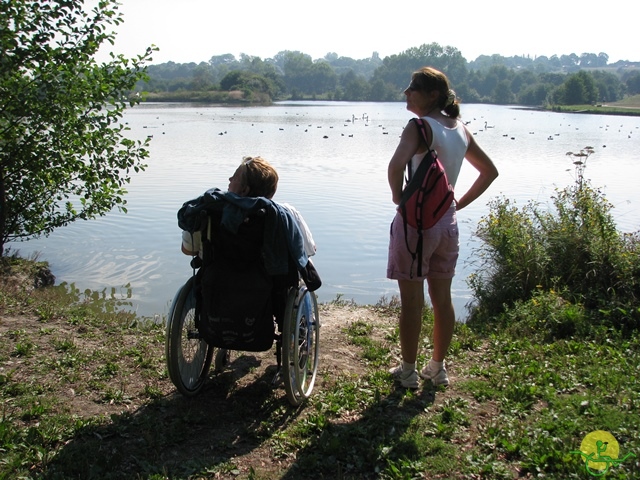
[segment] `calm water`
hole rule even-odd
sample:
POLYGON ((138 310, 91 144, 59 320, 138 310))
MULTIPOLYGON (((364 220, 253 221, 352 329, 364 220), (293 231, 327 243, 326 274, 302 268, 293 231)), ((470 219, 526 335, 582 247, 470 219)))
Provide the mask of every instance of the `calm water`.
MULTIPOLYGON (((386 178, 386 167, 410 114, 401 103, 289 103, 268 107, 239 108, 181 105, 143 105, 130 110, 125 117, 134 139, 153 135, 148 169, 131 180, 128 198, 128 214, 113 213, 93 221, 77 223, 57 231, 49 237, 11 245, 23 255, 38 251, 50 264, 58 280, 81 288, 127 296, 141 316, 165 315, 176 290, 192 274, 188 258, 180 253, 180 234, 175 215, 182 203, 215 186, 224 189, 243 155, 262 155, 275 165, 281 177, 275 200, 295 204, 311 227, 319 250, 314 261, 325 283, 318 293, 320 301, 329 301, 339 295, 362 304, 375 303, 383 296, 398 294, 395 282, 385 279, 389 224, 394 214, 386 178)), ((638 156, 640 118, 559 114, 485 105, 463 105, 463 119, 498 166, 500 177, 477 203, 458 213, 461 235, 461 255, 453 289, 458 318, 466 316, 464 306, 471 298, 465 279, 473 271, 469 261, 473 243, 472 233, 480 217, 487 213, 488 200, 503 195, 516 200, 520 206, 530 199, 547 203, 555 188, 573 183, 571 160, 564 154, 589 145, 596 149, 585 172, 595 186, 602 186, 608 199, 615 205, 614 214, 621 231, 637 231, 640 227, 640 193, 636 183, 640 175, 638 156)), ((465 190, 474 177, 474 169, 465 163, 456 190, 465 190)))

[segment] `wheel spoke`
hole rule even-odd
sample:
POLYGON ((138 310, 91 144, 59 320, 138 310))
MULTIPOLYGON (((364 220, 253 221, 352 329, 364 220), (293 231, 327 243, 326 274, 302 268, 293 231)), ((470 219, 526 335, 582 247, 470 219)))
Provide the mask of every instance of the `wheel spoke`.
POLYGON ((211 364, 213 353, 213 348, 200 338, 195 323, 195 299, 193 289, 193 279, 190 279, 177 294, 170 311, 167 328, 166 352, 169 375, 176 388, 184 395, 192 396, 198 393, 204 384, 211 364))

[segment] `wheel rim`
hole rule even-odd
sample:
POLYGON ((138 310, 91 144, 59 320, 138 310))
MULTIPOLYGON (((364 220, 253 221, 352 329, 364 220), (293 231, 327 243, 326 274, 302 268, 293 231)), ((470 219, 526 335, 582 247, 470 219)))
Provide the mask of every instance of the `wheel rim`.
POLYGON ((197 338, 197 330, 195 325, 194 312, 194 308, 189 308, 189 311, 185 317, 181 335, 179 352, 180 372, 181 379, 186 388, 191 389, 198 385, 201 380, 203 364, 206 365, 206 358, 208 350, 208 345, 204 340, 197 338))
POLYGON ((195 324, 195 304, 194 281, 192 276, 177 293, 171 306, 167 324, 166 352, 167 366, 169 376, 172 382, 183 395, 190 396, 196 395, 203 387, 212 360, 213 350, 205 341, 200 339, 195 324))
POLYGON ((297 395, 302 398, 308 398, 314 386, 318 363, 319 329, 317 306, 314 294, 306 289, 302 289, 296 312, 296 318, 294 332, 289 340, 293 352, 292 359, 295 364, 290 370, 291 380, 297 395))

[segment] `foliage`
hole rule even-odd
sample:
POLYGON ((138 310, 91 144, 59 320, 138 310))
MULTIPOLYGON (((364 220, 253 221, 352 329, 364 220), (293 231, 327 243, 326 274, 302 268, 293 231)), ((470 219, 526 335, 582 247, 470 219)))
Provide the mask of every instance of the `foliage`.
POLYGON ((302 52, 285 50, 268 59, 241 54, 239 60, 232 54, 214 56, 207 62, 184 64, 167 63, 149 66, 150 79, 145 88, 159 94, 180 91, 208 91, 222 87, 218 82, 232 72, 250 73, 268 79, 278 87, 272 98, 317 98, 352 101, 402 101, 402 93, 412 72, 424 65, 431 65, 444 71, 452 82, 459 97, 466 103, 518 104, 535 106, 560 105, 619 101, 628 93, 636 92, 638 62, 620 62, 610 65, 606 53, 529 58, 525 57, 481 56, 469 63, 455 47, 430 43, 408 49, 400 53, 381 59, 375 51, 370 58, 357 60, 331 53, 315 60, 302 52))
POLYGON ((640 71, 636 71, 631 73, 631 74, 627 76, 625 81, 627 88, 629 94, 634 95, 640 94, 640 71))
POLYGON ((559 88, 554 91, 553 96, 554 103, 559 104, 566 104, 570 105, 579 104, 590 104, 595 103, 598 99, 597 91, 593 77, 586 72, 581 71, 577 73, 569 75, 565 82, 559 88))
POLYGON ((563 296, 567 292, 557 292, 553 290, 544 291, 540 288, 533 291, 529 300, 517 300, 493 319, 493 327, 499 325, 507 333, 516 337, 520 335, 532 340, 537 339, 541 342, 550 342, 575 337, 584 339, 596 331, 582 305, 568 302, 563 296))
POLYGON ((557 70, 564 70, 570 72, 574 72, 581 68, 602 68, 607 66, 609 57, 606 53, 601 53, 597 55, 593 53, 584 53, 580 56, 575 54, 565 55, 552 55, 551 57, 541 56, 533 58, 526 56, 505 57, 495 54, 490 56, 486 55, 482 55, 470 63, 469 67, 474 70, 480 70, 485 69, 493 65, 504 65, 510 69, 521 70, 529 69, 543 72, 557 70))
POLYGON ((114 0, 101 0, 90 13, 84 12, 81 0, 59 2, 17 0, 4 3, 0 15, 0 42, 2 54, 0 66, 0 254, 7 241, 48 234, 54 229, 79 219, 89 219, 105 214, 116 205, 124 211, 126 187, 131 172, 144 169, 143 159, 147 157, 147 142, 133 141, 123 136, 128 127, 119 122, 124 109, 139 102, 139 96, 128 97, 136 82, 144 77, 144 62, 151 60, 152 47, 133 60, 112 54, 109 63, 98 64, 93 57, 103 43, 112 43, 116 33, 107 30, 122 23, 122 17, 117 10, 119 4, 114 0))
POLYGON ((431 43, 408 49, 401 53, 384 58, 382 64, 373 74, 373 80, 379 79, 390 85, 394 86, 398 93, 402 92, 408 84, 412 73, 425 65, 429 65, 446 73, 455 85, 464 81, 466 74, 466 63, 459 50, 449 46, 444 47, 436 43, 431 43))
POLYGON ((250 94, 254 92, 259 93, 264 93, 272 97, 276 95, 276 87, 274 83, 270 81, 265 77, 247 72, 237 71, 232 71, 226 75, 220 82, 220 88, 226 91, 241 90, 250 94))
MULTIPOLYGON (((469 282, 478 303, 472 315, 475 321, 485 322, 529 301, 538 302, 552 293, 561 307, 565 301, 579 308, 583 305, 587 313, 575 313, 574 324, 569 330, 576 330, 584 314, 617 327, 637 329, 640 325, 640 309, 636 306, 640 295, 640 239, 637 232, 633 234, 620 234, 611 215, 612 206, 599 189, 594 188, 584 176, 587 160, 594 152, 590 146, 577 153, 567 153, 574 161, 576 176, 574 184, 556 192, 553 198, 553 209, 547 210, 531 202, 520 209, 507 199, 497 199, 491 202, 489 214, 480 221, 476 234, 483 242, 478 249, 478 273, 470 277, 469 282)), ((549 320, 550 313, 540 313, 549 320)))

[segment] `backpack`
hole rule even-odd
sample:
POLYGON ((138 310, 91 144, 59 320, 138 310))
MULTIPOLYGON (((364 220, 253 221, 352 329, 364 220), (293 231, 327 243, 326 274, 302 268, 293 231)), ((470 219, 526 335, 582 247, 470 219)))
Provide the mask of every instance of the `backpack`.
POLYGON ((410 160, 407 164, 407 171, 406 184, 402 193, 399 210, 403 218, 407 248, 411 254, 414 262, 418 257, 418 276, 422 276, 422 231, 434 226, 448 210, 454 198, 453 188, 449 182, 443 166, 436 153, 430 146, 424 120, 420 118, 411 119, 420 130, 427 146, 428 151, 415 172, 412 172, 410 160), (415 251, 412 251, 408 243, 407 234, 407 223, 418 230, 418 243, 415 251))

